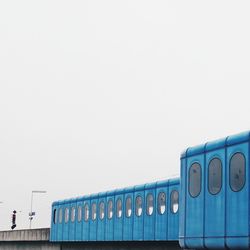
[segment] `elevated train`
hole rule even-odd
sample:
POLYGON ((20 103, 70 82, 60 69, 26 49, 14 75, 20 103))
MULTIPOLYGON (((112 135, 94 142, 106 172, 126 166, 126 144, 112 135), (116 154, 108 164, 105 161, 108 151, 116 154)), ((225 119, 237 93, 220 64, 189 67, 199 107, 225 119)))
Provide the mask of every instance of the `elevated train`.
POLYGON ((55 202, 52 205, 51 228, 50 240, 54 242, 73 241, 178 241, 181 247, 187 249, 250 249, 250 225, 249 220, 250 208, 249 203, 250 199, 249 182, 250 132, 245 132, 240 134, 226 137, 226 138, 189 148, 181 154, 181 174, 180 178, 131 187, 112 191, 55 202))

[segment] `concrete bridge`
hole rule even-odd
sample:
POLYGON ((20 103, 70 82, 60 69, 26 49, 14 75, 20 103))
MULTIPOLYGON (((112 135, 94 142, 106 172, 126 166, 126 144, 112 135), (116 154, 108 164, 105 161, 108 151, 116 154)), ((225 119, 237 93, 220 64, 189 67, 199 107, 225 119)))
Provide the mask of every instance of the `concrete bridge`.
POLYGON ((69 242, 65 243, 53 243, 49 242, 50 228, 43 228, 41 229, 22 230, 6 231, 0 231, 0 250, 175 250, 180 249, 178 242, 89 242, 73 243, 69 242))

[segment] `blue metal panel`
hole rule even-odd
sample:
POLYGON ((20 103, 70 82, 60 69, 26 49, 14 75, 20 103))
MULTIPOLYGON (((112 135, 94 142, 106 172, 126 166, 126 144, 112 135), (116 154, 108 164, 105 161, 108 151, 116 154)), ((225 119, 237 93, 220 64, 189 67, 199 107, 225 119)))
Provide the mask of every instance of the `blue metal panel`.
POLYGON ((226 144, 226 138, 221 139, 210 142, 208 142, 205 147, 205 151, 207 152, 211 151, 215 151, 216 149, 220 149, 225 148, 226 144))
POLYGON ((105 240, 108 241, 113 241, 114 239, 114 220, 115 212, 114 214, 115 202, 115 192, 113 191, 109 191, 111 192, 107 192, 107 194, 106 201, 107 207, 110 200, 111 202, 112 200, 113 206, 112 218, 108 218, 108 206, 107 208, 106 224, 105 231, 105 240))
POLYGON ((70 203, 69 218, 69 241, 75 241, 75 232, 76 222, 76 218, 73 218, 72 215, 72 209, 75 209, 75 213, 76 211, 76 199, 71 199, 70 203))
POLYGON ((90 228, 91 212, 91 207, 90 196, 84 196, 83 199, 83 209, 82 218, 83 216, 82 221, 82 235, 81 237, 83 241, 89 241, 90 239, 90 228), (89 214, 86 218, 88 220, 85 220, 85 210, 84 211, 85 205, 88 205, 89 207, 89 214))
POLYGON ((134 187, 129 187, 131 188, 126 188, 124 191, 124 219, 123 224, 123 240, 126 241, 132 241, 133 239, 133 226, 134 208, 134 187), (131 206, 132 212, 130 217, 129 218, 126 214, 126 200, 130 197, 132 202, 131 206))
POLYGON ((179 223, 179 244, 181 247, 182 248, 186 248, 185 240, 186 234, 186 203, 187 191, 186 186, 187 188, 187 173, 186 158, 181 158, 181 167, 180 190, 180 209, 179 214, 180 218, 179 223))
POLYGON ((104 241, 105 239, 105 227, 106 217, 105 219, 106 213, 106 192, 102 193, 100 193, 98 199, 98 206, 99 212, 97 216, 98 223, 97 232, 97 240, 100 241, 104 241), (100 211, 100 205, 102 201, 104 204, 104 217, 102 220, 101 216, 100 211))
POLYGON ((242 144, 240 143, 248 142, 249 140, 249 131, 248 131, 246 132, 245 132, 238 134, 230 136, 227 139, 227 145, 229 146, 237 144, 242 144))
MULTIPOLYGON (((243 189, 238 192, 234 192, 228 184, 227 188, 226 211, 226 243, 229 248, 249 248, 249 143, 241 143, 243 144, 238 144, 231 146, 227 148, 227 169, 229 169, 230 159, 235 153, 240 152, 245 155, 246 165, 246 181, 243 189)), ((227 175, 227 179, 229 183, 229 170, 227 175)))
POLYGON ((124 197, 124 190, 122 189, 120 189, 115 191, 115 205, 114 222, 114 241, 122 241, 123 231, 123 227, 124 209, 124 201, 123 203, 124 197), (120 218, 118 218, 117 209, 117 201, 120 199, 122 202, 122 213, 120 218))
POLYGON ((65 221, 65 213, 66 209, 69 209, 70 207, 70 200, 68 199, 69 200, 65 200, 63 204, 63 218, 62 222, 63 226, 63 241, 69 241, 69 221, 65 221))
MULTIPOLYGON (((145 207, 142 207, 142 212, 141 216, 134 215, 134 219, 133 236, 133 240, 138 241, 136 240, 140 241, 143 240, 144 231, 143 233, 144 225, 144 212, 145 207)), ((142 198, 142 204, 144 204, 145 197, 144 199, 145 193, 144 195, 145 186, 143 185, 138 185, 140 186, 135 186, 134 202, 135 206, 135 211, 136 209, 136 198, 139 196, 143 197, 142 198)))
POLYGON ((82 239, 82 229, 83 213, 83 197, 79 197, 80 198, 77 198, 76 215, 76 225, 75 240, 77 241, 81 241, 82 239), (81 214, 79 215, 78 213, 80 212, 81 214), (81 212, 79 210, 80 208, 81 212))
POLYGON ((194 147, 188 148, 186 155, 187 153, 187 157, 195 156, 196 155, 203 154, 205 149, 205 145, 199 145, 194 147))
POLYGON ((98 194, 93 194, 95 195, 91 195, 91 199, 90 203, 91 201, 90 216, 89 220, 90 230, 89 241, 96 241, 97 239, 97 230, 98 222, 97 218, 98 212, 98 194), (96 204, 96 210, 95 219, 93 216, 94 214, 92 210, 93 208, 93 204, 96 204))
POLYGON ((204 154, 198 154, 200 155, 195 155, 187 158, 187 164, 188 168, 187 173, 187 183, 186 187, 187 191, 186 202, 186 243, 187 247, 192 248, 204 248, 203 244, 204 226, 203 222, 204 218, 204 154), (189 179, 188 177, 190 168, 193 163, 199 163, 201 166, 201 191, 199 195, 197 197, 193 198, 189 193, 189 185, 188 181, 189 179))
MULTIPOLYGON (((225 148, 217 147, 222 149, 216 149, 207 153, 206 156, 206 162, 205 166, 206 180, 208 180, 208 175, 209 171, 208 167, 211 160, 216 158, 220 159, 222 163, 222 186, 221 191, 217 194, 211 194, 207 188, 205 188, 205 209, 205 225, 205 246, 208 248, 224 248, 225 246, 224 238, 225 234, 225 182, 226 178, 225 159, 226 161, 225 154, 225 148)), ((225 145, 225 139, 215 144, 225 145)), ((216 148, 215 145, 210 144, 208 149, 216 148)), ((206 186, 208 187, 208 183, 206 186)))
POLYGON ((156 208, 155 213, 156 211, 155 218, 155 240, 167 240, 168 230, 167 231, 168 219, 168 180, 164 180, 164 181, 157 182, 156 191, 156 199, 155 197, 156 203, 156 208), (166 204, 165 212, 162 214, 159 213, 158 202, 158 197, 160 193, 161 193, 164 192, 165 194, 166 200, 166 204))
POLYGON ((62 219, 63 217, 63 201, 59 201, 58 204, 58 218, 57 233, 57 241, 63 241, 63 220, 61 223, 59 220, 59 213, 61 208, 62 210, 62 219))
POLYGON ((58 203, 56 202, 55 201, 52 205, 51 216, 51 222, 50 237, 50 241, 57 241, 57 234, 58 218, 58 203))
POLYGON ((174 180, 169 180, 169 187, 168 198, 169 202, 168 223, 168 235, 167 239, 171 241, 176 241, 178 240, 179 228, 179 208, 178 211, 175 213, 174 214, 172 210, 171 212, 171 194, 173 191, 177 191, 179 195, 179 179, 172 179, 174 180))
POLYGON ((144 240, 155 240, 155 223, 156 209, 155 211, 156 205, 156 183, 152 183, 150 184, 146 184, 145 187, 145 195, 144 208, 145 206, 144 213, 144 240), (153 195, 153 212, 151 215, 147 213, 147 196, 149 195, 153 195))

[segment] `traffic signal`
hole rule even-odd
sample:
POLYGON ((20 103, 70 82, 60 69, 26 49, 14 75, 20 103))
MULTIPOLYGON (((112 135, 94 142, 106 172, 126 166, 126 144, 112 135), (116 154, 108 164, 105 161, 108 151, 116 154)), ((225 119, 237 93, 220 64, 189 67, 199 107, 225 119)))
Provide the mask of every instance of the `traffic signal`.
POLYGON ((12 216, 12 224, 11 229, 13 230, 16 226, 16 210, 14 210, 12 216))

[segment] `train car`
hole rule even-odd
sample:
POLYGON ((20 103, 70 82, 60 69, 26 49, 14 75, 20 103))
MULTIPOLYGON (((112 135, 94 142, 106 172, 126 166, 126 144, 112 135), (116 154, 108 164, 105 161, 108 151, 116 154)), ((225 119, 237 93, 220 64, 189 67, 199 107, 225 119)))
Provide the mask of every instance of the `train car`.
POLYGON ((186 149, 181 155, 181 179, 172 179, 96 194, 61 201, 57 201, 52 204, 50 240, 55 242, 70 241, 174 241, 178 240, 181 247, 187 249, 250 249, 250 226, 249 222, 250 210, 249 202, 250 198, 249 183, 250 131, 186 149))
POLYGON ((196 147, 188 148, 181 156, 181 203, 179 240, 180 246, 187 249, 200 249, 204 248, 213 249, 249 249, 249 244, 250 240, 249 235, 250 231, 249 216, 249 202, 250 198, 249 185, 249 153, 250 133, 246 132, 219 140, 207 143, 196 147))
POLYGON ((179 223, 179 178, 169 180, 141 185, 102 193, 54 202, 52 206, 51 231, 50 240, 54 242, 71 241, 163 241, 178 241, 179 223))

